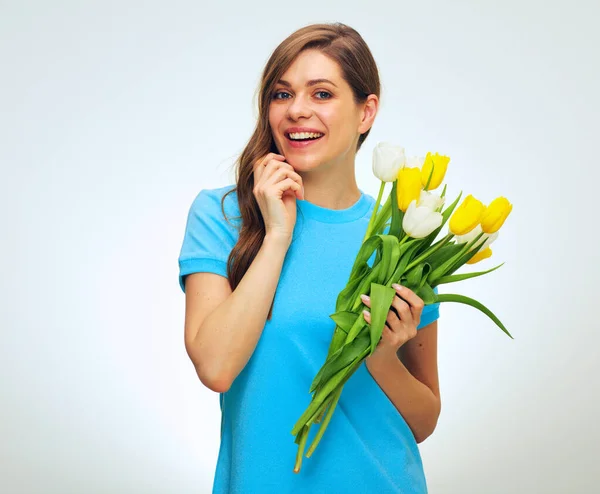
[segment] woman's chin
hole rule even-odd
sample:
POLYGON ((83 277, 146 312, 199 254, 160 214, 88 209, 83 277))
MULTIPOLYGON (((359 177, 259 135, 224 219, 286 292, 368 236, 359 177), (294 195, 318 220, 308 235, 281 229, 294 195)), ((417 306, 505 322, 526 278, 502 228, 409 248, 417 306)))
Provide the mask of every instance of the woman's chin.
POLYGON ((298 154, 290 153, 286 158, 286 162, 290 164, 295 169, 299 171, 307 171, 318 166, 320 162, 319 156, 315 155, 307 154, 298 154))

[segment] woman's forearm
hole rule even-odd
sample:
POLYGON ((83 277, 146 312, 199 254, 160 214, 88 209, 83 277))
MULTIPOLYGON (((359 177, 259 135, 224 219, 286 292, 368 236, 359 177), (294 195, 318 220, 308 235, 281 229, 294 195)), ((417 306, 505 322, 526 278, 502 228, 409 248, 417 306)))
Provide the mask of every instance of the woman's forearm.
POLYGON ((212 389, 223 393, 227 391, 234 380, 247 363, 255 349, 266 323, 267 318, 281 274, 282 268, 290 243, 290 239, 267 235, 258 253, 236 288, 226 300, 207 316, 201 326, 187 344, 188 352, 202 381, 212 389))
POLYGON ((376 353, 366 358, 365 365, 372 376, 403 417, 412 431, 418 444, 423 441, 435 430, 441 409, 440 401, 430 388, 413 376, 395 354, 380 354, 376 353))

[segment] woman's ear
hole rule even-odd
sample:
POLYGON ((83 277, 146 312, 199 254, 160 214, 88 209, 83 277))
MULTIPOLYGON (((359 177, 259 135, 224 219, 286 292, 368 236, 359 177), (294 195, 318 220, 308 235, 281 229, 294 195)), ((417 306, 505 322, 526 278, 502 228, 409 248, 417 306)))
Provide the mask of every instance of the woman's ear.
POLYGON ((374 122, 378 110, 379 102, 379 98, 374 94, 370 94, 367 99, 362 105, 361 116, 361 121, 358 130, 359 134, 363 134, 370 129, 374 122))

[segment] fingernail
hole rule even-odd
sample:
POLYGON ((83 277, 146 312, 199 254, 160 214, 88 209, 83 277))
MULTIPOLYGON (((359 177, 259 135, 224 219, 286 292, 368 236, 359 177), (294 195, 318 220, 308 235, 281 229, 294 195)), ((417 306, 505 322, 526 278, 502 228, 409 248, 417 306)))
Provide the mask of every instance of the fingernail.
POLYGON ((364 302, 368 302, 370 299, 370 297, 364 294, 363 295, 362 293, 361 298, 364 302))
POLYGON ((403 288, 402 286, 396 283, 395 282, 392 286, 394 289, 399 290, 403 288))
POLYGON ((363 310, 363 316, 364 314, 365 318, 368 318, 370 315, 368 311, 367 310, 363 310))

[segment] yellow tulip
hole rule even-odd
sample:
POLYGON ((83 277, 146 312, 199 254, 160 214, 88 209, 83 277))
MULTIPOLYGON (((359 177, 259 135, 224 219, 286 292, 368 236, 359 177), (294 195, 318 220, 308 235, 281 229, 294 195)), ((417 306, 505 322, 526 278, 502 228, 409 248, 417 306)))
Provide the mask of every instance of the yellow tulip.
POLYGON ((481 224, 482 230, 486 233, 494 233, 499 230, 510 213, 512 209, 512 205, 506 198, 501 196, 493 200, 485 210, 481 220, 481 224))
POLYGON ((399 170, 397 177, 397 197, 398 207, 405 213, 409 205, 413 200, 418 200, 422 189, 421 178, 421 170, 416 167, 405 167, 399 170))
POLYGON ((474 264, 484 259, 491 257, 492 253, 492 251, 490 247, 486 247, 488 248, 482 250, 478 252, 470 259, 465 263, 467 264, 474 264))
POLYGON ((482 215, 486 208, 484 204, 469 194, 454 212, 449 221, 449 229, 452 234, 457 235, 464 235, 474 229, 480 223, 482 215))
POLYGON ((427 190, 434 190, 441 184, 445 176, 450 158, 451 157, 440 155, 437 152, 433 154, 428 152, 421 170, 421 182, 423 187, 427 186, 427 182, 433 166, 433 174, 427 190))

